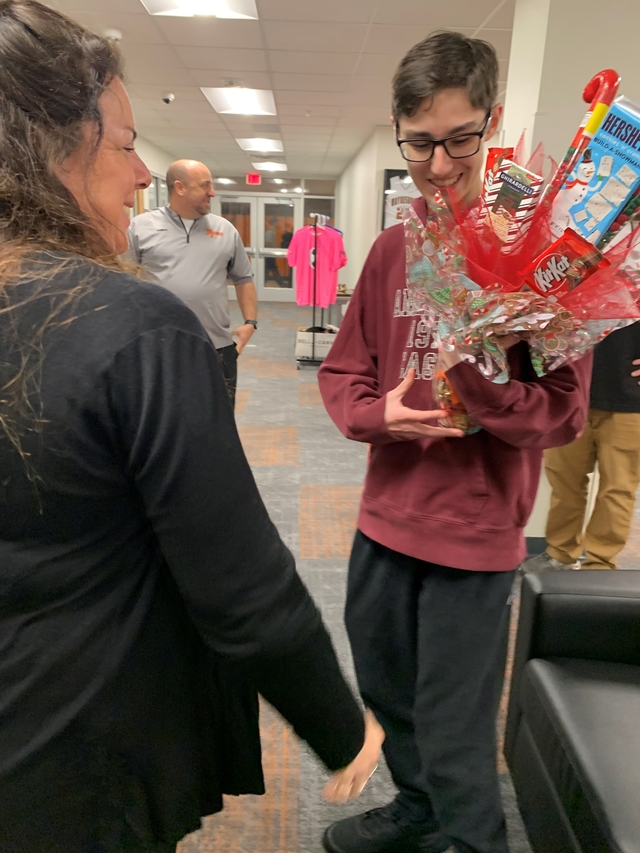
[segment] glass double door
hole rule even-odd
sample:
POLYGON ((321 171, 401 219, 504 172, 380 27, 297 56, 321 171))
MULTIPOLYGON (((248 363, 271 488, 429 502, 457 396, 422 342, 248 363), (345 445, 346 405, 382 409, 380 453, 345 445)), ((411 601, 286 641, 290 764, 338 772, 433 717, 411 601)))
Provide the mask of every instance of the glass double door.
MULTIPOLYGON (((212 210, 236 226, 253 267, 259 301, 295 301, 295 288, 294 270, 290 268, 286 260, 287 250, 295 230, 303 225, 303 200, 294 196, 267 196, 261 197, 224 194, 214 198, 212 210)), ((231 287, 230 296, 235 296, 231 287)))

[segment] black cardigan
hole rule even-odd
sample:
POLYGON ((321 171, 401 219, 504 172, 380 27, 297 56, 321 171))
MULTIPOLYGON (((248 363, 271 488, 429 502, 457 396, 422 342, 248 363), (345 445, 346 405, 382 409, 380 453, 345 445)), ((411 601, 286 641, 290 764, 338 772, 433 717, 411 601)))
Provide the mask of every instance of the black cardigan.
MULTIPOLYGON (((352 761, 364 741, 362 715, 341 674, 322 620, 266 511, 241 448, 215 350, 194 314, 167 290, 79 261, 48 280, 25 281, 3 293, 0 317, 0 387, 13 376, 22 360, 36 369, 28 387, 33 410, 20 423, 22 457, 0 431, 0 849, 6 853, 84 853, 88 850, 157 851, 199 826, 200 816, 221 809, 222 794, 263 791, 257 723, 257 690, 279 710, 331 770, 352 761)), ((15 413, 0 402, 2 415, 15 413)))

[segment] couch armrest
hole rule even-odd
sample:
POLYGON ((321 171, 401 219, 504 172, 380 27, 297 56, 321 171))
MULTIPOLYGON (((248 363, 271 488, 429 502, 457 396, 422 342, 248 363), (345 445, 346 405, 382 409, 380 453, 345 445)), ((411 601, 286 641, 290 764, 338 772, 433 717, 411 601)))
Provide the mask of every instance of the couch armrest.
POLYGON ((505 746, 505 752, 508 758, 520 715, 519 694, 521 674, 528 660, 534 658, 564 657, 640 665, 640 571, 567 570, 540 575, 528 574, 523 578, 516 645, 513 666, 505 746))

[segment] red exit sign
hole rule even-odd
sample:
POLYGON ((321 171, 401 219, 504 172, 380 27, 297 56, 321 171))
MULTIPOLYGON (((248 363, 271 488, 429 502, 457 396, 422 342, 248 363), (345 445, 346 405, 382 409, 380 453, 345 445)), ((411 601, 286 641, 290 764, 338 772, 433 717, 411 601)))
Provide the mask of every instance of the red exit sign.
POLYGON ((246 173, 246 185, 261 185, 261 174, 257 173, 246 173))

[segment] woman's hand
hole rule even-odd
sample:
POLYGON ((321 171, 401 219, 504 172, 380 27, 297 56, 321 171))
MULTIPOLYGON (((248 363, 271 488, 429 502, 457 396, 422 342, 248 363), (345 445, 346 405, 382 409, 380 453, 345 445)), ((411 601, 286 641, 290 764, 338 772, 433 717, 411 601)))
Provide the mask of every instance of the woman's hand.
POLYGON ((360 795, 368 780, 376 769, 380 757, 382 744, 385 738, 384 731, 371 712, 367 710, 365 714, 365 741, 361 750, 353 761, 345 768, 333 774, 323 790, 323 796, 327 801, 335 803, 343 803, 360 795))

